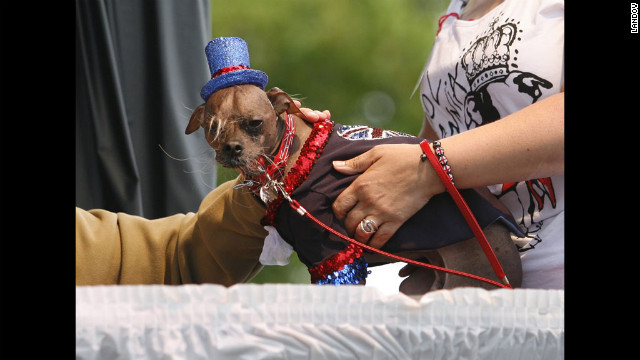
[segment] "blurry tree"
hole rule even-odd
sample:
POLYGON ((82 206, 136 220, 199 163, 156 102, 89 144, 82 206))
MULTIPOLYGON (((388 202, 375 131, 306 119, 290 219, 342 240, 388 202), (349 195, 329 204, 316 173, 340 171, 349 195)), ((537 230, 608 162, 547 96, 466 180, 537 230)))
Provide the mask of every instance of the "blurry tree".
MULTIPOLYGON (((346 124, 365 124, 415 134, 419 132, 424 116, 417 94, 412 95, 436 35, 438 19, 445 11, 449 0, 327 0, 320 1, 302 0, 212 0, 212 38, 223 36, 239 36, 247 41, 250 53, 251 67, 266 72, 270 78, 266 88, 278 87, 301 100, 305 107, 321 110, 329 109, 335 122, 346 124)), ((259 283, 272 282, 309 283, 309 273, 294 255, 290 265, 284 267, 268 266, 252 281, 259 283)), ((217 183, 236 177, 236 171, 220 168, 217 183)))

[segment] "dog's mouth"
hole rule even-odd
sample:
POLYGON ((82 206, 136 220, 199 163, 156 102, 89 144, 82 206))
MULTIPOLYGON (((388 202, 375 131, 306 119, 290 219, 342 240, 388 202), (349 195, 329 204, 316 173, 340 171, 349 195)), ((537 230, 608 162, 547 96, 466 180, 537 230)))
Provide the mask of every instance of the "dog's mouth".
POLYGON ((246 166, 245 162, 238 159, 215 159, 217 160, 219 164, 226 168, 238 169, 242 169, 246 166))
POLYGON ((249 158, 245 157, 236 157, 216 156, 216 161, 222 166, 226 168, 234 169, 239 172, 243 174, 246 178, 256 177, 260 175, 263 171, 264 168, 262 164, 265 162, 258 161, 260 157, 253 157, 249 158))

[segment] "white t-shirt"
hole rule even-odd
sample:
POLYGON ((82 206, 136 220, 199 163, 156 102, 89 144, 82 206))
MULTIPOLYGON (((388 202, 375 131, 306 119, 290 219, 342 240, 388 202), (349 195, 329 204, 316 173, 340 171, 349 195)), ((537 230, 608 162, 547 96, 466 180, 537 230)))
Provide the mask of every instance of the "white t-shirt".
MULTIPOLYGON (((421 102, 428 120, 439 137, 444 138, 499 119, 560 91, 564 78, 564 0, 506 0, 480 18, 469 21, 458 20, 455 16, 448 16, 442 24, 420 82, 421 102)), ((493 185, 489 188, 511 211, 527 237, 513 239, 521 247, 524 275, 523 288, 564 288, 564 174, 554 177, 510 184, 493 185)), ((460 13, 462 0, 452 0, 445 14, 460 13)))

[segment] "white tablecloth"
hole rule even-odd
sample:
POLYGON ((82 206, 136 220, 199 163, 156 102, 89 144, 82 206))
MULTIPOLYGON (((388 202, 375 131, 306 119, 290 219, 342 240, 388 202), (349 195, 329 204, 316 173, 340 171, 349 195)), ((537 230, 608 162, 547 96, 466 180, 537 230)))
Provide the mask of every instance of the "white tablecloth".
POLYGON ((510 359, 564 359, 564 290, 498 289, 489 291, 477 288, 465 288, 433 292, 420 298, 413 298, 400 294, 386 295, 374 288, 359 286, 328 286, 285 284, 243 284, 227 288, 218 285, 146 286, 89 286, 76 288, 76 359, 333 359, 510 359))

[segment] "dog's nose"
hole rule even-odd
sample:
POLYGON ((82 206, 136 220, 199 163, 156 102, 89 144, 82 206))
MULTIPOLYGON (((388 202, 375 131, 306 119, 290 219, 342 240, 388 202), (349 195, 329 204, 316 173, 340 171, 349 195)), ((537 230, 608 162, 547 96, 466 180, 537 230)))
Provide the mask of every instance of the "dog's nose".
POLYGON ((233 141, 235 142, 230 142, 225 145, 224 150, 227 153, 231 155, 239 156, 241 155, 243 150, 243 146, 238 142, 233 141))

